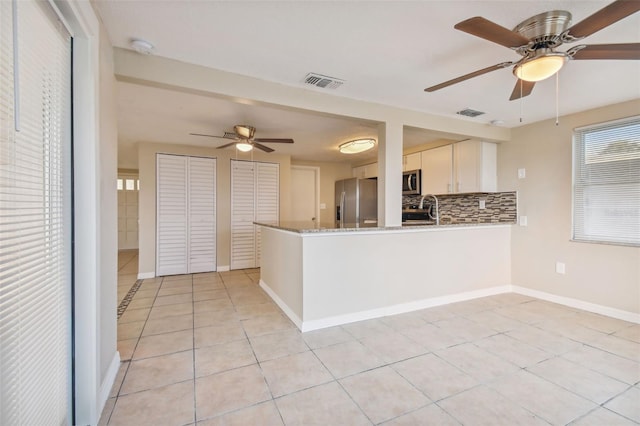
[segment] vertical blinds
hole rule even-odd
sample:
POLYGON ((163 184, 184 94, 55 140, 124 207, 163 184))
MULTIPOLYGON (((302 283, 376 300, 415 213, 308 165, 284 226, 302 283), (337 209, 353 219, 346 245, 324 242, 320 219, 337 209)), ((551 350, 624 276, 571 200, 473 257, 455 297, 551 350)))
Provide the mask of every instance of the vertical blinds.
POLYGON ((46 2, 26 1, 0 1, 0 308, 0 425, 58 425, 71 423, 70 348, 71 309, 70 250, 70 103, 71 61, 70 38, 46 2), (13 63, 16 46, 18 64, 13 63), (18 39, 13 39, 14 29, 18 39), (19 90, 14 91, 14 81, 19 90))
POLYGON ((573 199, 574 208, 573 239, 579 241, 600 242, 633 245, 640 245, 640 116, 577 129, 574 133, 574 178, 573 199))

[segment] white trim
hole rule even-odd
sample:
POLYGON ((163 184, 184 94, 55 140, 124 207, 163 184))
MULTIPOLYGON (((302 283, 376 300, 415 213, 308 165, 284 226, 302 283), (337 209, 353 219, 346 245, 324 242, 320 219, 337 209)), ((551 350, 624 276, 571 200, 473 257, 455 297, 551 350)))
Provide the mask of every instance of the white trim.
POLYGON ((511 286, 513 292, 560 304, 566 306, 583 310, 634 323, 640 324, 640 314, 609 307, 584 301, 577 299, 560 296, 523 287, 517 286, 511 286))
POLYGON ((448 304, 463 301, 510 292, 511 285, 504 285, 473 291, 443 296, 431 298, 369 310, 315 320, 303 321, 301 331, 306 332, 354 322, 411 312, 419 310, 448 304))
POLYGON ((148 279, 155 278, 156 276, 155 271, 151 271, 153 272, 148 272, 138 273, 137 278, 138 279, 148 279))
POLYGON ((216 271, 217 272, 225 272, 230 271, 230 266, 228 265, 220 265, 222 266, 217 266, 216 271))
POLYGON ((118 351, 116 351, 108 368, 106 372, 104 380, 101 385, 98 397, 98 412, 101 413, 109 397, 120 367, 120 355, 118 351))
POLYGON ((260 287, 267 293, 282 310, 289 318, 301 331, 306 331, 303 328, 303 322, 275 292, 260 278, 259 283, 260 287))
POLYGON ((442 305, 484 297, 511 292, 511 285, 496 286, 484 289, 437 297, 419 300, 417 301, 393 305, 380 308, 324 318, 315 320, 305 321, 301 320, 285 302, 271 289, 267 283, 260 279, 259 285, 274 301, 291 320, 302 332, 306 332, 359 321, 410 312, 442 305))

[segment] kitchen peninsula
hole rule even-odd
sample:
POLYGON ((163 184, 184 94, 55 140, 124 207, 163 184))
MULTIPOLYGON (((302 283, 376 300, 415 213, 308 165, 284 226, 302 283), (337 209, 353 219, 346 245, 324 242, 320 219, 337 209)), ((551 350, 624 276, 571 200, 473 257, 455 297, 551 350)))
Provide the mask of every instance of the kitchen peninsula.
POLYGON ((412 311, 425 308, 509 291, 511 271, 510 244, 512 224, 469 224, 376 228, 342 228, 324 227, 309 223, 283 223, 276 225, 256 223, 262 227, 262 260, 260 284, 302 332, 378 317, 412 311))

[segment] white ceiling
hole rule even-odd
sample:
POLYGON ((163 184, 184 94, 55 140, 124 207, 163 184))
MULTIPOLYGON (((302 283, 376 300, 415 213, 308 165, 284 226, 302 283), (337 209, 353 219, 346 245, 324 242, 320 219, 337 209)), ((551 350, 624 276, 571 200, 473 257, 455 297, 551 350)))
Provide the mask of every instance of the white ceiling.
MULTIPOLYGON (((456 23, 473 16, 482 16, 508 28, 537 13, 555 9, 570 10, 575 24, 612 1, 299 1, 113 1, 96 1, 97 8, 114 46, 128 48, 131 38, 142 38, 154 44, 156 55, 298 87, 308 72, 315 72, 347 80, 343 86, 330 94, 453 117, 456 111, 468 107, 487 112, 478 118, 459 118, 484 123, 501 119, 507 128, 529 123, 553 117, 555 113, 555 78, 540 82, 523 102, 507 100, 516 81, 510 69, 499 70, 433 93, 423 92, 424 88, 496 63, 519 59, 518 55, 508 49, 454 29, 456 23)), ((119 132, 123 153, 138 140, 192 144, 218 142, 214 139, 184 137, 185 133, 198 132, 217 134, 231 130, 234 124, 246 123, 257 127, 256 137, 293 137, 296 146, 270 145, 279 151, 300 159, 338 160, 334 147, 350 137, 375 136, 375 124, 337 117, 320 116, 279 108, 233 104, 225 100, 119 82, 119 132)), ((571 61, 561 70, 559 78, 559 111, 563 115, 640 97, 640 61, 571 61)), ((640 42, 640 16, 638 12, 585 39, 585 44, 640 42)), ((441 136, 413 131, 405 145, 427 142, 441 136)))

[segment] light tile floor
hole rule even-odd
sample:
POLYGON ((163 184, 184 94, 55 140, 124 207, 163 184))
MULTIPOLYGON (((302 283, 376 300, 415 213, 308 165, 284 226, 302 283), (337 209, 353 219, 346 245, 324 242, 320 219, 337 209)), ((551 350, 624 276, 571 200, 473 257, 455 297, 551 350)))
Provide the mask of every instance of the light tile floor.
POLYGON ((258 286, 259 270, 249 270, 177 276, 145 280, 119 322, 118 345, 123 362, 100 423, 104 425, 369 425, 373 424, 400 425, 640 425, 640 326, 520 295, 505 294, 301 334, 258 286))

